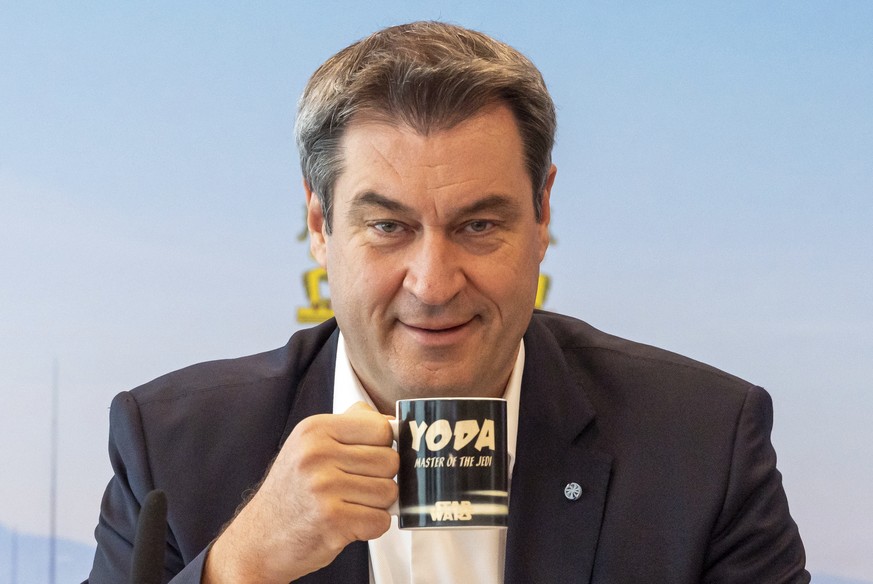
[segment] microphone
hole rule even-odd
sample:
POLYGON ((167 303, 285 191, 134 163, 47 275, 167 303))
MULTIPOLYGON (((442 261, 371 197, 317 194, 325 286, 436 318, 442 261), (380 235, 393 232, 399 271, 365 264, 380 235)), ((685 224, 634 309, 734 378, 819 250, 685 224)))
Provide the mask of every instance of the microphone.
POLYGON ((129 584, 162 584, 163 568, 166 542, 167 516, 167 499, 165 493, 160 490, 152 490, 146 495, 139 515, 133 550, 133 558, 129 584))

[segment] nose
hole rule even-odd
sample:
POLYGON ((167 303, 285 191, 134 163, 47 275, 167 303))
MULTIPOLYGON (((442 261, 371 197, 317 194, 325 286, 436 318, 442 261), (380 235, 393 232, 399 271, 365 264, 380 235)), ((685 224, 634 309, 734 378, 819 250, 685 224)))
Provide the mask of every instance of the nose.
POLYGON ((448 303, 460 293, 467 279, 464 274, 462 252, 445 234, 424 232, 416 241, 409 252, 404 280, 404 288, 423 304, 433 306, 440 306, 448 303))

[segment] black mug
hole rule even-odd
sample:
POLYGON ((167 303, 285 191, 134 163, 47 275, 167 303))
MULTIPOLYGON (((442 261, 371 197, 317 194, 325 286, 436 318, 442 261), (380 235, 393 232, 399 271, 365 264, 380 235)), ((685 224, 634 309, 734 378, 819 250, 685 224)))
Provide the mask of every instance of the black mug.
POLYGON ((442 528, 506 528, 508 516, 508 462, 505 400, 489 398, 425 398, 398 401, 396 405, 396 422, 392 422, 400 456, 398 516, 399 527, 405 529, 442 528))

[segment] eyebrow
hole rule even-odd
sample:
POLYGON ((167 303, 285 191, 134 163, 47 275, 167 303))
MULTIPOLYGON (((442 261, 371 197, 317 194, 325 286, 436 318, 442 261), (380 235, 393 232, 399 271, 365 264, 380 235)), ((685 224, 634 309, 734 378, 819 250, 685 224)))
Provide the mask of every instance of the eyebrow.
POLYGON ((506 195, 498 194, 492 194, 474 202, 460 210, 460 215, 470 215, 490 211, 499 212, 508 217, 513 218, 517 216, 520 212, 519 205, 517 200, 506 195))
MULTIPOLYGON (((489 211, 500 212, 512 219, 520 213, 518 202, 509 196, 501 194, 490 194, 458 210, 455 216, 466 216, 489 211)), ((352 200, 348 214, 350 216, 354 216, 364 209, 376 207, 395 213, 414 214, 413 208, 379 193, 369 190, 361 193, 352 200)))
POLYGON ((353 215, 361 210, 369 208, 376 207, 389 211, 400 213, 411 213, 413 209, 404 204, 373 191, 368 190, 361 193, 354 198, 351 202, 349 211, 349 215, 353 215))

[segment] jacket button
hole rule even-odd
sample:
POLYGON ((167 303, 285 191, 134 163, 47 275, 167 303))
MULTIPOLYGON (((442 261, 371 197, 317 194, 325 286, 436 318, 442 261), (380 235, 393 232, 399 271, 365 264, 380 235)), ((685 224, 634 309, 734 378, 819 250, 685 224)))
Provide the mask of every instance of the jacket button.
POLYGON ((565 486, 564 490, 564 494, 567 499, 571 501, 577 500, 581 497, 582 490, 581 486, 575 482, 570 482, 565 486))

